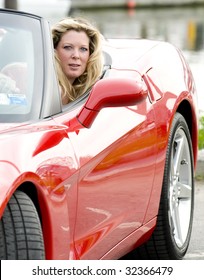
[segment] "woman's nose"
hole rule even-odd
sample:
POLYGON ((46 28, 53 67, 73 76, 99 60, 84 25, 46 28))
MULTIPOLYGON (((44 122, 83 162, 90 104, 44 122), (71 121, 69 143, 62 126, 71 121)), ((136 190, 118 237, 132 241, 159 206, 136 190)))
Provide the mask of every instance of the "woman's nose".
POLYGON ((73 49, 72 57, 75 58, 79 58, 79 50, 77 49, 73 49))

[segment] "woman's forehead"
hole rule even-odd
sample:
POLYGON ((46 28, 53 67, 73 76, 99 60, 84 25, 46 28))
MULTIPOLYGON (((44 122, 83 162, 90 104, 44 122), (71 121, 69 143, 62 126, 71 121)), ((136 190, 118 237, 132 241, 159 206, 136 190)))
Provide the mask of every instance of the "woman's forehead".
POLYGON ((70 43, 79 42, 83 43, 84 44, 89 44, 90 40, 90 39, 85 31, 81 30, 82 31, 77 31, 73 29, 67 31, 62 35, 61 40, 63 42, 65 42, 66 41, 70 43))

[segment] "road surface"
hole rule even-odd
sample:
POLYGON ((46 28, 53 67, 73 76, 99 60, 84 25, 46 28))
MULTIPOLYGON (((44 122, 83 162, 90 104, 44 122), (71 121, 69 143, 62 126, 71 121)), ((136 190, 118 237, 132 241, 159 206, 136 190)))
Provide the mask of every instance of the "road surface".
POLYGON ((191 240, 185 259, 192 260, 204 260, 204 180, 202 181, 196 181, 195 188, 195 199, 194 220, 192 233, 191 240))

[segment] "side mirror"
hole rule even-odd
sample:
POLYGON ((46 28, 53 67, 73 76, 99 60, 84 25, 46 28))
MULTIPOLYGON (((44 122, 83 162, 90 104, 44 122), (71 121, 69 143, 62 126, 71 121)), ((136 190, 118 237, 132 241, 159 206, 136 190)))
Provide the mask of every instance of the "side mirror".
POLYGON ((92 89, 89 97, 85 105, 80 112, 77 117, 78 121, 85 127, 89 128, 93 122, 95 118, 101 109, 108 107, 113 107, 132 106, 137 104, 143 101, 147 96, 148 91, 146 85, 141 76, 141 80, 139 81, 132 78, 107 78, 100 80, 94 85, 92 89))

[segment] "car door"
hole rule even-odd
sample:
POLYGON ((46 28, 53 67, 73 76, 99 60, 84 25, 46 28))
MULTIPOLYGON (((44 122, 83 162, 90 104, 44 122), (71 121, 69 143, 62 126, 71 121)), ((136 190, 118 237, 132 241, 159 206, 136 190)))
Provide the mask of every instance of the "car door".
MULTIPOLYGON (((130 106, 104 107, 97 115, 92 124, 89 128, 82 127, 79 129, 74 121, 66 120, 66 114, 57 118, 57 122, 62 122, 68 126, 68 136, 73 146, 79 165, 79 177, 77 195, 77 206, 76 221, 74 233, 75 247, 79 259, 100 259, 124 239, 142 225, 150 196, 154 175, 156 151, 156 135, 153 110, 148 98, 136 105, 130 106)), ((73 111, 75 115, 79 114, 84 105, 79 103, 73 111)), ((142 78, 138 73, 136 79, 142 78)), ((120 75, 125 74, 120 71, 120 75)))

